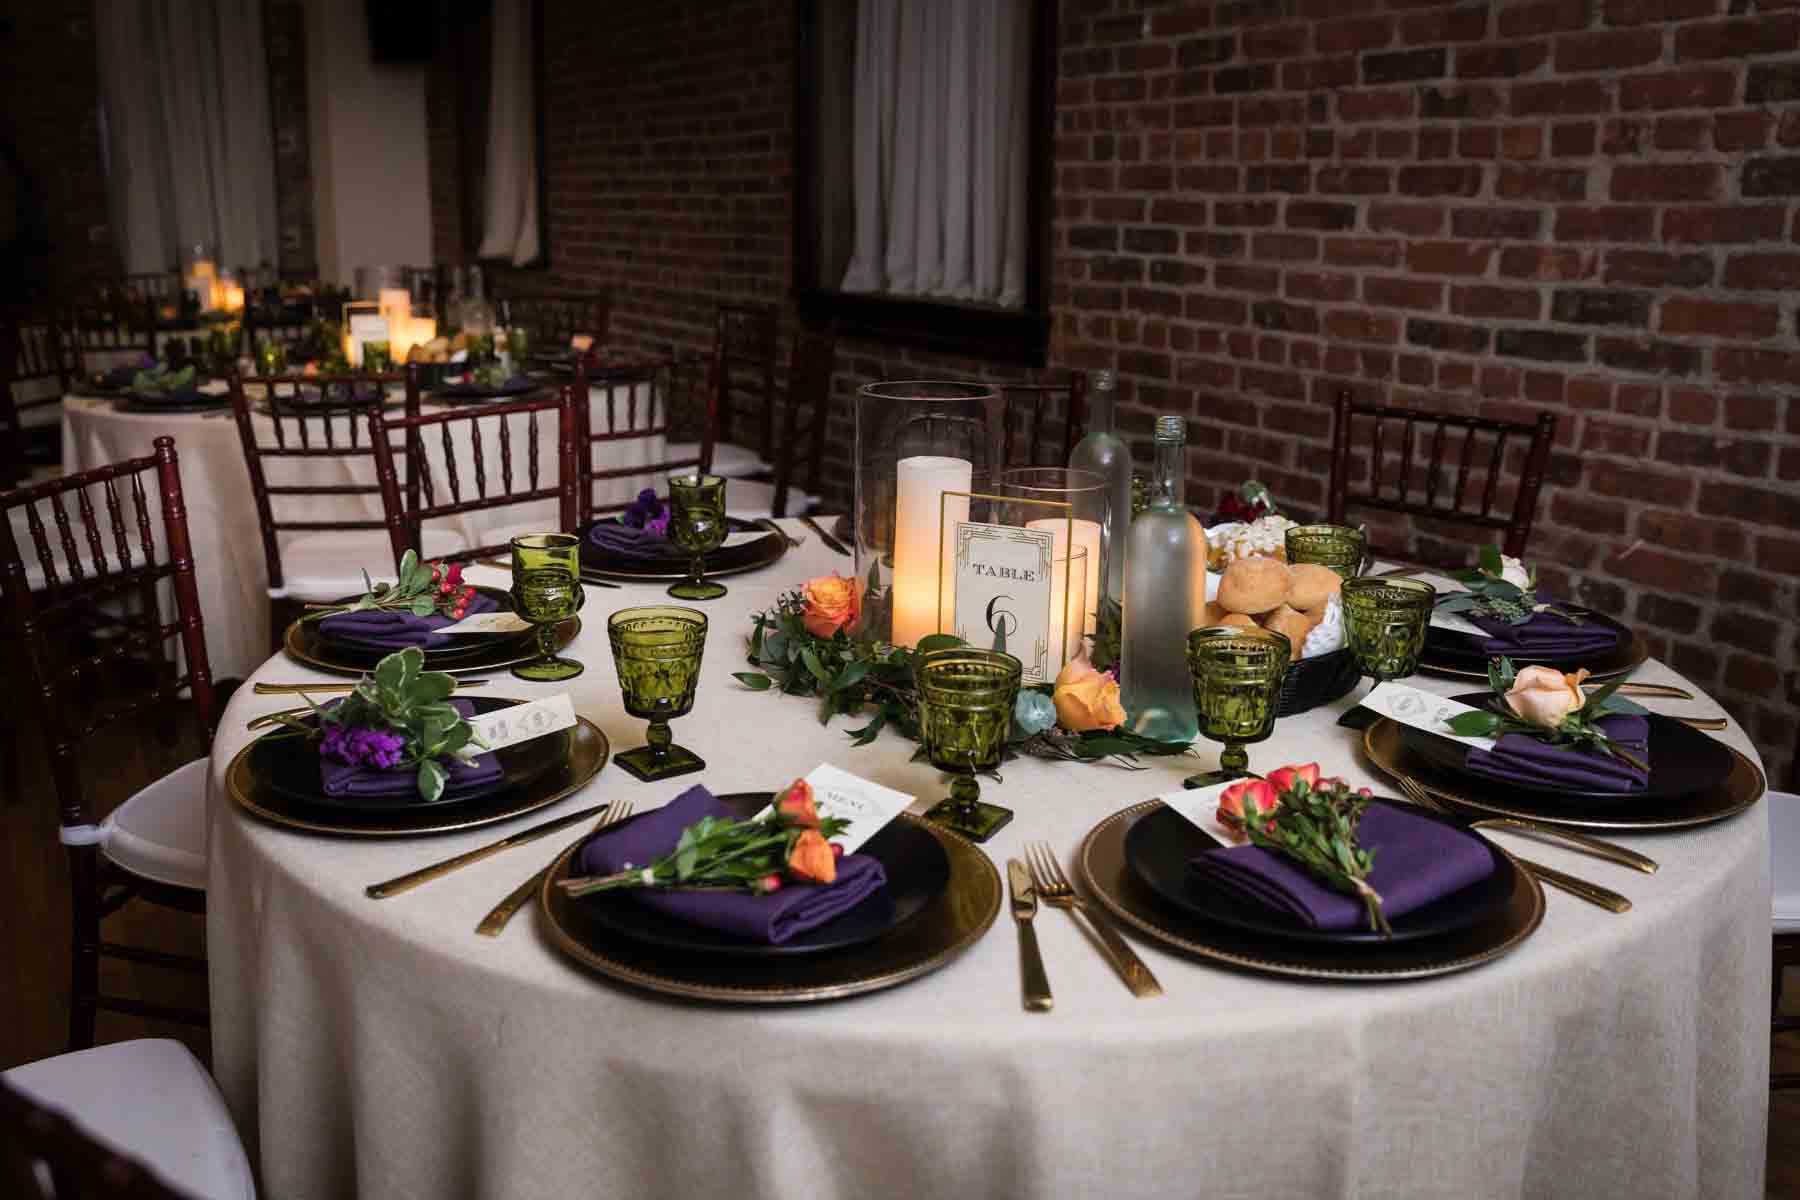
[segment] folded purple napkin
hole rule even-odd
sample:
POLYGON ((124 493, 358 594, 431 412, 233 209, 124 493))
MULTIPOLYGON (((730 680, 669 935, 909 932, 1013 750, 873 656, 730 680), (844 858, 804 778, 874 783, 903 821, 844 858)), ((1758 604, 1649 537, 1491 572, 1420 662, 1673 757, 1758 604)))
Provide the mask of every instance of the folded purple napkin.
POLYGON ((589 542, 603 552, 625 558, 648 560, 666 559, 685 561, 689 554, 667 538, 641 529, 626 526, 616 521, 599 521, 591 527, 588 536, 589 542))
MULTIPOLYGON (((417 793, 417 769, 413 767, 385 770, 363 765, 351 765, 321 756, 320 765, 323 790, 327 796, 381 798, 417 793)), ((476 756, 472 765, 453 759, 446 762, 447 778, 444 796, 460 799, 472 799, 497 789, 504 773, 497 754, 485 753, 476 756)), ((473 704, 467 699, 453 699, 449 702, 466 718, 473 715, 473 704)))
MULTIPOLYGON (((1492 749, 1470 748, 1464 762, 1469 770, 1503 781, 1534 788, 1628 793, 1646 790, 1649 775, 1622 760, 1594 750, 1553 745, 1524 733, 1508 733, 1495 740, 1492 749)), ((1647 718, 1636 715, 1618 715, 1601 718, 1596 724, 1611 739, 1622 743, 1638 760, 1649 763, 1647 718)))
MULTIPOLYGON (((1482 839, 1442 823, 1377 802, 1366 809, 1358 829, 1358 843, 1375 854, 1368 882, 1383 899, 1383 911, 1391 919, 1426 906, 1488 877, 1494 871, 1494 855, 1482 839)), ((1367 928, 1367 910, 1359 899, 1328 887, 1287 856, 1247 844, 1207 850, 1187 864, 1191 882, 1286 913, 1312 929, 1347 930, 1367 928)))
MULTIPOLYGON (((837 879, 831 886, 790 882, 767 896, 733 891, 634 889, 627 892, 631 898, 675 918, 748 939, 781 944, 844 913, 886 885, 884 869, 878 860, 863 854, 847 854, 837 862, 837 879)), ((683 830, 708 816, 732 819, 732 813, 703 786, 693 786, 662 808, 590 837, 577 859, 580 870, 589 874, 607 874, 633 866, 644 867, 674 848, 683 830)))
POLYGON ((518 393, 530 390, 534 385, 533 381, 527 376, 515 374, 508 377, 497 387, 481 383, 469 378, 465 378, 456 382, 447 384, 444 390, 452 394, 485 395, 498 392, 507 394, 518 393))
MULTIPOLYGON (((421 617, 402 611, 380 610, 332 614, 320 620, 320 631, 328 637, 345 644, 368 649, 397 650, 415 646, 428 650, 442 647, 452 639, 435 631, 454 623, 451 618, 440 615, 421 617)), ((496 600, 482 592, 476 592, 467 605, 466 615, 495 611, 499 606, 496 600)))
MULTIPOLYGON (((1611 650, 1617 643, 1619 633, 1615 628, 1590 620, 1574 623, 1552 613, 1534 613, 1527 621, 1516 625, 1494 618, 1468 614, 1472 622, 1491 635, 1481 642, 1483 654, 1515 657, 1550 658, 1574 657, 1611 650)), ((1566 607, 1561 602, 1540 597, 1540 601, 1566 607)))

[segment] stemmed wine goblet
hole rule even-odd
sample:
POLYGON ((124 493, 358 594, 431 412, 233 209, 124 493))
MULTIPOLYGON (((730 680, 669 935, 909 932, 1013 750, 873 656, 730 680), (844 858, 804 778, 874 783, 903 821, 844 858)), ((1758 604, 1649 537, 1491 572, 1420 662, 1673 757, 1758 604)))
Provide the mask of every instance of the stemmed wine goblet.
POLYGON ((1272 734, 1292 647, 1286 636, 1260 628, 1219 626, 1194 630, 1188 636, 1187 659, 1201 736, 1226 745, 1220 756, 1221 770, 1197 774, 1183 781, 1186 788, 1199 788, 1248 775, 1247 745, 1267 739, 1272 734))
POLYGON ((915 664, 921 741, 932 765, 955 776, 950 795, 927 812, 927 818, 977 842, 985 841, 1013 818, 1009 809, 981 801, 977 773, 999 767, 1021 679, 1022 666, 1018 659, 1002 652, 957 647, 925 652, 915 664))
POLYGON ((698 681, 708 625, 706 616, 695 609, 660 605, 621 609, 610 616, 608 630, 627 713, 650 722, 645 745, 619 754, 615 761, 634 777, 649 782, 702 770, 706 764, 697 754, 673 743, 668 720, 691 712, 698 681))
POLYGON ((705 554, 723 545, 727 532, 726 507, 726 478, 716 475, 688 474, 671 476, 669 480, 670 497, 669 540, 689 554, 689 573, 686 579, 671 586, 667 593, 673 597, 690 600, 710 600, 727 594, 725 585, 704 580, 705 554))
POLYGON ((1437 593, 1429 583, 1410 579, 1367 576, 1345 581, 1341 593, 1346 642, 1364 674, 1372 676, 1378 683, 1410 676, 1416 670, 1437 593))
POLYGON ((514 667, 511 674, 532 681, 553 682, 575 677, 584 671, 583 663, 556 655, 557 626, 575 615, 585 601, 585 592, 580 579, 578 558, 580 539, 572 535, 558 533, 524 535, 511 539, 512 597, 517 615, 536 626, 537 658, 514 667))

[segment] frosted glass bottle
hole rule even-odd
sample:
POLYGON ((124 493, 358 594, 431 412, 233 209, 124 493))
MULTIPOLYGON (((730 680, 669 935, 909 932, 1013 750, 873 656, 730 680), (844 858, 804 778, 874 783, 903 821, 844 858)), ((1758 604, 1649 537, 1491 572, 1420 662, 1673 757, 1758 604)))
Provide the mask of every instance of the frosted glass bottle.
POLYGON ((1130 730, 1167 741, 1190 741, 1198 734, 1197 718, 1186 661, 1187 634, 1203 625, 1203 611, 1196 611, 1196 597, 1204 597, 1203 579, 1206 566, 1206 540, 1200 524, 1185 508, 1185 421, 1177 414, 1157 417, 1149 507, 1132 522, 1127 540, 1121 664, 1121 698, 1130 730))
POLYGON ((1125 587, 1126 535, 1130 525, 1131 457, 1129 447, 1115 431, 1115 374, 1107 368, 1098 373, 1088 401, 1088 431, 1072 452, 1068 467, 1096 472, 1107 480, 1108 515, 1102 534, 1102 577, 1101 602, 1120 603, 1125 587))

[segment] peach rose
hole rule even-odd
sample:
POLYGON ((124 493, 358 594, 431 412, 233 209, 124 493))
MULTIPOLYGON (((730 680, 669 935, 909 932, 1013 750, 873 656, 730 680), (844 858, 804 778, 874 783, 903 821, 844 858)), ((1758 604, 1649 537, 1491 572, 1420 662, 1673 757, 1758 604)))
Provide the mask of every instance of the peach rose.
POLYGON ((830 845, 818 831, 810 829, 801 833, 790 847, 787 865, 788 873, 797 880, 822 884, 832 884, 836 879, 837 858, 830 845))
POLYGON ((779 814, 785 823, 814 829, 818 828, 820 821, 812 788, 805 779, 797 779, 778 799, 776 805, 779 814))
POLYGON ((1311 789, 1317 789, 1320 782, 1319 765, 1315 762, 1301 765, 1290 765, 1277 768, 1266 776, 1267 782, 1279 793, 1287 791, 1297 782, 1305 782, 1311 789))
POLYGON ((1271 813, 1279 804, 1279 796, 1276 788, 1268 780, 1251 778, 1239 781, 1229 786, 1220 794, 1217 812, 1219 822, 1231 830, 1242 832, 1246 807, 1253 806, 1261 813, 1271 813))
POLYGON ((802 620, 807 631, 817 637, 830 638, 840 630, 848 630, 856 624, 861 614, 861 592, 857 580, 844 578, 834 573, 829 576, 823 576, 807 581, 802 588, 802 620))
POLYGON ((1120 702, 1120 690, 1116 679, 1098 671, 1084 659, 1074 659, 1065 665, 1055 682, 1052 698, 1060 725, 1066 730, 1076 733, 1099 729, 1112 730, 1124 722, 1126 715, 1120 702))
POLYGON ((1566 715, 1581 708, 1586 701, 1580 686, 1590 673, 1584 668, 1575 674, 1566 674, 1544 666, 1527 666, 1517 673, 1514 683, 1505 695, 1505 702, 1514 714, 1526 722, 1548 729, 1556 729, 1566 715))

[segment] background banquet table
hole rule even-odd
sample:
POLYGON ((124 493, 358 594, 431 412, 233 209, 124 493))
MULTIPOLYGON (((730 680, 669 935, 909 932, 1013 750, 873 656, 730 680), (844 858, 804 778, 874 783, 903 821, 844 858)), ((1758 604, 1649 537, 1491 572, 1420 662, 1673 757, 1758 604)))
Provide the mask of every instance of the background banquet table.
MULTIPOLYGON (((246 676, 268 656, 268 576, 256 507, 241 442, 230 408, 200 413, 160 414, 123 411, 111 399, 77 394, 65 396, 61 407, 64 469, 71 473, 123 459, 151 454, 155 437, 167 434, 176 438, 212 674, 217 678, 246 676)), ((266 463, 270 484, 374 484, 374 461, 363 457, 291 459, 266 463)), ((554 500, 470 514, 430 525, 453 528, 473 545, 505 539, 481 536, 487 530, 524 526, 555 527, 557 519, 554 500)), ((379 495, 274 499, 277 519, 295 519, 304 505, 306 519, 382 519, 379 495)), ((596 468, 644 466, 667 458, 661 435, 601 444, 596 451, 596 468)), ((555 482, 557 461, 554 413, 537 415, 545 485, 555 482)), ((603 503, 629 500, 641 482, 621 478, 596 484, 596 500, 603 503)), ((442 446, 435 435, 425 443, 436 481, 444 481, 442 446)), ((522 482, 525 417, 513 417, 514 454, 522 482)), ((606 426, 605 390, 591 388, 596 433, 606 426)), ((358 565, 392 571, 391 556, 384 561, 349 565, 346 584, 355 587, 358 565)), ((273 419, 255 415, 260 443, 273 442, 273 419)), ((380 543, 386 536, 378 531, 351 537, 380 543)), ((497 454, 489 431, 488 456, 497 454)), ((334 418, 342 439, 345 420, 334 418)), ((441 406, 426 404, 424 411, 441 411, 441 406)), ((472 462, 465 449, 460 462, 472 462)))
MULTIPOLYGON (((366 899, 364 887, 548 816, 457 835, 382 843, 304 836, 242 816, 223 791, 223 768, 248 739, 246 719, 292 701, 242 689, 225 714, 214 748, 208 913, 215 1071, 273 1197, 528 1197, 594 1194, 785 1196, 1159 1195, 1382 1196, 1512 1195, 1761 1196, 1767 1111, 1768 830, 1765 808, 1693 832, 1617 838, 1662 862, 1648 877, 1530 841, 1530 856, 1625 892, 1636 907, 1618 916, 1553 891, 1541 930, 1513 954, 1470 972, 1418 983, 1355 986, 1282 981, 1210 967, 1137 942, 1167 995, 1134 1000, 1064 913, 1044 909, 1037 923, 1057 1006, 1048 1016, 1022 1013, 1015 933, 1005 911, 984 939, 942 971, 893 990, 826 1005, 753 1009, 671 1002, 589 975, 552 951, 536 911, 523 912, 498 940, 473 933, 484 912, 573 838, 560 833, 386 901, 366 899)), ((931 804, 944 793, 941 779, 894 733, 852 749, 843 717, 821 727, 811 703, 739 686, 750 615, 805 578, 849 566, 811 539, 770 570, 730 579, 731 595, 713 604, 699 699, 674 734, 710 763, 703 775, 643 785, 613 766, 549 814, 629 796, 642 812, 702 779, 717 792, 773 788, 827 760, 931 804)), ((1001 865, 1030 839, 1048 839, 1068 863, 1082 835, 1110 812, 1179 787, 1185 773, 1215 765, 1217 747, 1201 741, 1196 759, 1146 760, 1146 770, 1019 760, 983 792, 1018 815, 985 849, 1001 865)), ((574 653, 588 669, 568 685, 530 685, 501 674, 483 692, 529 698, 565 687, 618 750, 643 743, 643 723, 624 715, 603 621, 617 607, 663 600, 659 586, 590 591, 574 653)), ((1335 721, 1353 698, 1280 722, 1253 764, 1316 759, 1354 783, 1383 784, 1335 721)), ((256 678, 310 677, 276 658, 256 678)), ((1466 682, 1415 678, 1439 694, 1467 690, 1466 682)), ((1669 711, 1713 712, 1705 703, 1651 702, 1669 711)), ((1654 661, 1637 678, 1682 682, 1654 661)), ((1721 737, 1755 758, 1735 722, 1721 737)))

